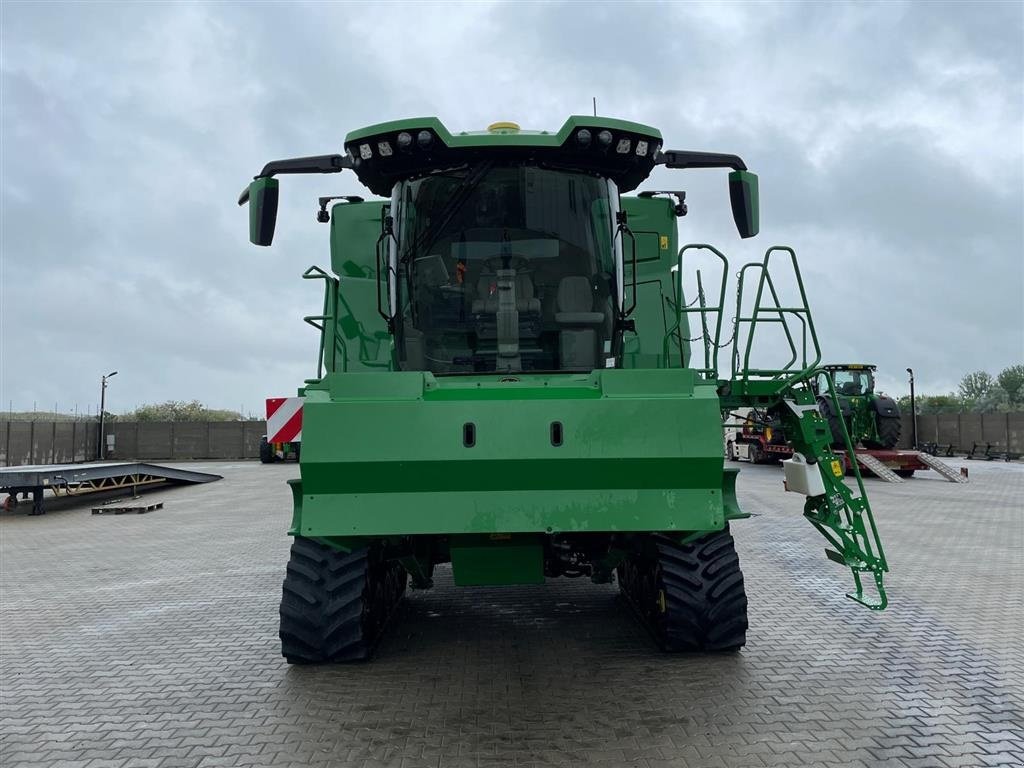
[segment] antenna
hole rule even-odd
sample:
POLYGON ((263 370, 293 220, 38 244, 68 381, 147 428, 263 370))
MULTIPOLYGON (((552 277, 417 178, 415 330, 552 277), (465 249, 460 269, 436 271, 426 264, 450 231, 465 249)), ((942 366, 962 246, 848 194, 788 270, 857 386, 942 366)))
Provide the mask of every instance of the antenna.
POLYGON ((593 106, 593 113, 595 117, 597 116, 596 97, 595 95, 593 98, 592 96, 593 106))

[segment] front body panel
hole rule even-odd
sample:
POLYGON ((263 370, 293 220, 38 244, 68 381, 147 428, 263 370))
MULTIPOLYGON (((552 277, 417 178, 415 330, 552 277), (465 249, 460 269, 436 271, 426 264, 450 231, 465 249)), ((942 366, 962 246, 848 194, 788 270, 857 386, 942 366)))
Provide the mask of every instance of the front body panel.
POLYGON ((302 469, 302 501, 294 531, 304 536, 329 537, 527 532, 642 531, 684 531, 720 529, 724 524, 719 403, 713 386, 700 383, 690 370, 611 370, 582 375, 520 376, 506 383, 491 377, 436 378, 424 373, 349 374, 332 377, 329 391, 307 392, 302 469), (472 430, 472 446, 467 445, 467 428, 472 430), (560 430, 558 446, 553 430, 560 430))

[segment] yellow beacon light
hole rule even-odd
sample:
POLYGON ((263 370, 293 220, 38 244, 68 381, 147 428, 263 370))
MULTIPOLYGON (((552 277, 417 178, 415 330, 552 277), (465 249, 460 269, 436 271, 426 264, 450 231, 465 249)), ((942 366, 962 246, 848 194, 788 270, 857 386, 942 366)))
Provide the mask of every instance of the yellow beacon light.
POLYGON ((487 128, 488 133, 512 133, 520 131, 520 126, 516 123, 508 121, 500 121, 490 124, 487 128))

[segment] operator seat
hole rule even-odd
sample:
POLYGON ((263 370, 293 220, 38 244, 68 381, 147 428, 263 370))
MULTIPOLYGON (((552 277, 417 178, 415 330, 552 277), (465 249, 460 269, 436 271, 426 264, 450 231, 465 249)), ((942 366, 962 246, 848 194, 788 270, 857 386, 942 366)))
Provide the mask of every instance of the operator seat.
MULTIPOLYGON (((516 275, 514 279, 516 297, 517 311, 521 313, 531 313, 539 315, 541 311, 541 302, 535 295, 534 284, 529 274, 524 272, 516 275)), ((495 274, 485 274, 480 277, 477 284, 477 298, 473 300, 471 310, 473 314, 496 314, 498 310, 498 303, 497 290, 492 294, 490 290, 492 285, 495 285, 497 278, 495 274)))
POLYGON ((560 368, 564 370, 591 370, 596 367, 598 352, 598 331, 605 323, 605 313, 594 311, 594 295, 590 280, 585 276, 567 276, 560 281, 557 292, 557 310, 555 320, 560 329, 559 350, 560 368))

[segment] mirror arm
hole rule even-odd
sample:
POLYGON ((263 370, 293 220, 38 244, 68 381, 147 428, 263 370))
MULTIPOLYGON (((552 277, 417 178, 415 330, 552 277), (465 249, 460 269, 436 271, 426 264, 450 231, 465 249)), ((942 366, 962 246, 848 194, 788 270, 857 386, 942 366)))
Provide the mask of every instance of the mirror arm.
POLYGON ((746 164, 738 155, 706 152, 670 150, 659 150, 654 160, 655 165, 664 165, 669 168, 677 169, 700 168, 729 168, 742 171, 748 170, 746 164))
POLYGON ((266 164, 261 172, 256 178, 272 176, 277 174, 334 173, 353 167, 351 158, 347 155, 334 154, 304 157, 272 161, 266 164))
MULTIPOLYGON (((335 154, 294 158, 268 162, 255 179, 270 177, 281 174, 337 173, 353 167, 352 159, 347 155, 335 154)), ((247 186, 238 198, 238 206, 246 204, 249 200, 249 191, 247 186)))

